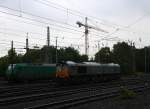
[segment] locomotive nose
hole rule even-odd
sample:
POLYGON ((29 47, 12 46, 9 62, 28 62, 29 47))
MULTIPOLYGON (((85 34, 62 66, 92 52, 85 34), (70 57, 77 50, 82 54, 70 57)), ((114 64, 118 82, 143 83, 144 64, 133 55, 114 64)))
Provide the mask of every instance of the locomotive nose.
POLYGON ((69 78, 69 74, 68 69, 67 67, 61 67, 59 66, 57 67, 56 78, 65 78, 63 79, 69 78))

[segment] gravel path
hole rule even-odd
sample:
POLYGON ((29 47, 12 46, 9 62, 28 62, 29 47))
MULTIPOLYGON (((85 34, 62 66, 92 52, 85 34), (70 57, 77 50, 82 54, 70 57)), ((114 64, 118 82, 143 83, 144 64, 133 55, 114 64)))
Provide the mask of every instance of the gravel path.
POLYGON ((71 109, 150 109, 150 90, 145 90, 144 92, 140 93, 138 93, 136 97, 131 99, 122 99, 118 97, 110 99, 107 99, 99 101, 86 104, 81 105, 77 107, 68 108, 71 109))

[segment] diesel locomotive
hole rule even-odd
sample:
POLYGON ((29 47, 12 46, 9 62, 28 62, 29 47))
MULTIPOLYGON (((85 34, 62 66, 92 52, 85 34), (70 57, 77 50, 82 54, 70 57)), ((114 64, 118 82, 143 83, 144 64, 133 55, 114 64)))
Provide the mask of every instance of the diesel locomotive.
POLYGON ((104 80, 113 79, 119 78, 120 74, 120 66, 117 64, 112 63, 108 64, 102 64, 94 62, 89 62, 77 63, 70 61, 66 61, 68 62, 62 62, 55 64, 16 64, 10 65, 7 70, 6 75, 7 80, 16 81, 20 81, 39 80, 46 80, 46 79, 58 81, 61 80, 72 81, 76 81, 80 82, 85 81, 100 81, 104 80))
POLYGON ((117 64, 112 63, 106 64, 101 64, 94 62, 87 62, 79 63, 69 62, 69 61, 64 63, 60 63, 57 65, 56 78, 61 78, 67 80, 72 80, 77 82, 92 81, 101 81, 113 79, 118 79, 120 76, 120 66, 117 64))

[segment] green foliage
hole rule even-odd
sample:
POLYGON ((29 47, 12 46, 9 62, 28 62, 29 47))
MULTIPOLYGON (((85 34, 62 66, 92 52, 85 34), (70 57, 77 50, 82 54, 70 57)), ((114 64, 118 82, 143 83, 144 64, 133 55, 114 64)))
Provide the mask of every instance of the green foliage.
POLYGON ((136 97, 136 93, 135 92, 124 87, 121 87, 120 91, 119 92, 119 97, 122 99, 130 99, 136 97))
MULTIPOLYGON (((12 64, 19 63, 56 63, 56 48, 52 46, 48 47, 49 46, 45 46, 41 49, 29 49, 28 52, 23 55, 17 54, 15 50, 14 49, 12 53, 12 50, 10 50, 8 51, 8 55, 0 58, 0 76, 4 76, 7 69, 8 65, 12 63, 12 64)), ((84 55, 80 55, 78 50, 74 50, 76 49, 70 47, 66 48, 63 48, 57 49, 57 54, 58 62, 61 61, 69 61, 67 60, 78 62, 88 61, 88 56, 84 55)))
POLYGON ((138 76, 143 76, 145 74, 142 72, 135 72, 134 75, 140 77, 138 76))
POLYGON ((36 50, 32 49, 27 52, 29 53, 26 53, 23 57, 22 56, 23 62, 28 63, 37 63, 41 61, 40 59, 41 51, 40 50, 36 50))
POLYGON ((86 55, 81 55, 80 58, 80 62, 87 62, 88 60, 88 56, 86 55))
POLYGON ((144 53, 145 55, 144 51, 144 47, 143 49, 136 49, 136 67, 138 72, 142 72, 146 69, 143 68, 145 67, 143 63, 145 63, 145 58, 144 53))
POLYGON ((0 60, 0 76, 5 76, 5 72, 8 66, 8 56, 3 56, 5 57, 1 57, 0 60))
POLYGON ((128 43, 124 42, 120 43, 118 43, 113 46, 113 60, 115 63, 119 63, 121 68, 121 72, 126 73, 131 73, 132 71, 132 62, 133 64, 132 60, 133 62, 132 48, 129 44, 128 46, 128 43))
POLYGON ((79 61, 80 56, 78 51, 73 48, 69 47, 65 49, 65 56, 64 60, 67 61, 65 60, 75 61, 79 61))
POLYGON ((103 47, 105 48, 101 48, 101 50, 97 53, 95 55, 95 59, 97 62, 104 63, 108 63, 112 62, 111 57, 111 52, 109 47, 103 47))
POLYGON ((146 57, 146 72, 150 73, 150 46, 148 47, 143 48, 139 49, 136 49, 136 67, 138 72, 145 72, 145 55, 146 57))
POLYGON ((69 61, 67 60, 71 61, 78 62, 88 61, 88 56, 86 55, 80 55, 78 50, 73 49, 75 48, 70 47, 63 49, 64 48, 59 49, 58 52, 58 61, 69 61))
POLYGON ((132 46, 130 45, 126 42, 119 42, 116 44, 114 44, 113 48, 110 52, 110 48, 106 47, 100 49, 100 51, 98 51, 95 55, 95 60, 96 62, 105 63, 109 63, 113 62, 114 63, 118 63, 120 65, 121 69, 121 73, 126 74, 133 74, 137 72, 144 72, 145 70, 145 54, 146 56, 146 69, 147 67, 146 71, 149 72, 150 72, 150 47, 143 48, 139 49, 136 49, 135 46, 132 46), (135 66, 135 71, 134 68, 134 64, 135 66))
MULTIPOLYGON (((126 74, 133 74, 133 53, 135 53, 135 57, 136 69, 137 72, 144 72, 145 68, 145 53, 146 55, 147 56, 146 58, 147 72, 149 72, 150 70, 150 54, 149 56, 150 51, 150 47, 147 47, 145 52, 145 48, 139 49, 137 49, 134 47, 125 42, 120 42, 116 44, 115 43, 112 50, 111 51, 109 47, 104 47, 99 50, 95 55, 95 59, 91 58, 90 61, 94 61, 102 63, 111 63, 111 62, 120 64, 121 69, 121 73, 126 74)), ((8 55, 0 58, 0 75, 4 75, 5 70, 6 71, 8 64, 13 63, 56 63, 56 48, 53 46, 47 47, 49 46, 45 46, 41 49, 30 49, 27 54, 26 52, 24 55, 17 54, 14 49, 12 53, 12 49, 8 51, 8 55)), ((69 48, 58 48, 57 51, 57 58, 58 62, 63 61, 69 61, 67 60, 78 62, 88 61, 88 56, 86 55, 80 55, 78 50, 75 49, 71 47, 67 47, 69 48)))
POLYGON ((5 76, 5 73, 7 69, 8 65, 12 63, 13 64, 14 63, 18 63, 22 62, 22 55, 18 54, 18 56, 15 50, 13 50, 13 53, 11 49, 8 51, 8 55, 0 58, 0 76, 5 76))
MULTIPOLYGON (((23 62, 32 63, 56 63, 56 48, 52 46, 48 47, 49 46, 45 46, 40 50, 29 50, 28 53, 26 53, 23 57, 23 62)), ((67 48, 63 48, 57 49, 57 58, 58 62, 62 61, 66 61, 68 60, 78 62, 87 61, 88 59, 89 58, 85 55, 81 55, 80 56, 79 51, 78 51, 73 48, 69 47, 67 48)))
POLYGON ((121 71, 122 73, 127 74, 133 73, 133 52, 135 51, 135 47, 133 47, 129 45, 127 44, 129 43, 123 42, 117 42, 119 43, 115 44, 114 43, 113 50, 109 50, 111 49, 108 47, 101 48, 101 50, 95 54, 95 61, 102 63, 109 63, 113 62, 114 63, 118 63, 120 65, 121 71))

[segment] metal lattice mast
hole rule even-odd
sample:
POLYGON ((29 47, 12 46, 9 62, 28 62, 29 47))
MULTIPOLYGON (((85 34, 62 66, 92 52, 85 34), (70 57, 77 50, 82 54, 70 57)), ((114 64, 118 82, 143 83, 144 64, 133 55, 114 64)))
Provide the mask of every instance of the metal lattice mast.
POLYGON ((88 18, 86 16, 85 19, 85 24, 82 23, 78 21, 76 23, 80 28, 81 26, 85 27, 85 33, 84 31, 85 35, 85 53, 88 57, 89 45, 89 38, 88 40, 89 29, 93 29, 103 32, 108 33, 108 32, 102 29, 96 27, 90 26, 89 26, 87 22, 88 18))
POLYGON ((28 34, 27 32, 26 41, 26 46, 25 50, 26 48, 26 53, 28 53, 29 49, 29 43, 28 38, 28 34))
POLYGON ((88 30, 87 17, 85 19, 85 54, 88 55, 89 50, 88 49, 89 45, 88 38, 88 30))
POLYGON ((50 44, 50 30, 48 25, 47 30, 47 45, 49 48, 50 44))

